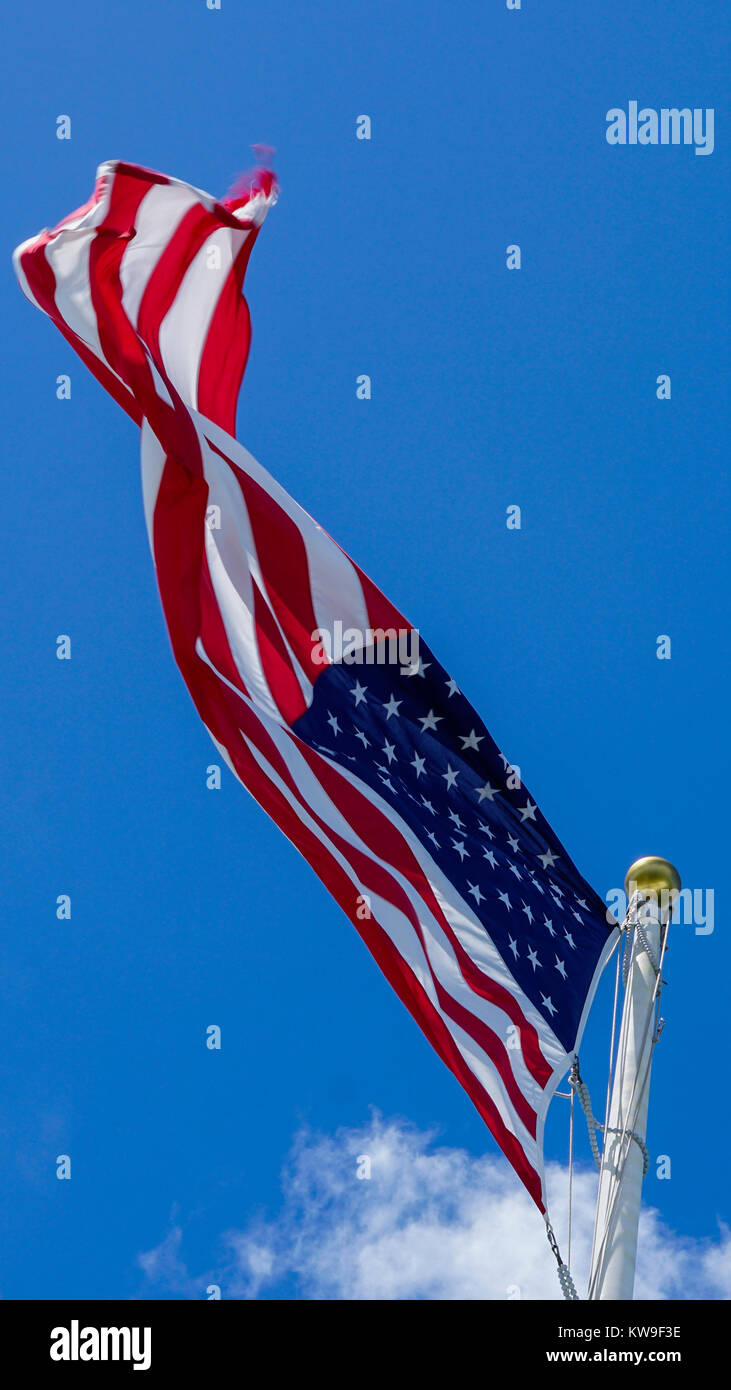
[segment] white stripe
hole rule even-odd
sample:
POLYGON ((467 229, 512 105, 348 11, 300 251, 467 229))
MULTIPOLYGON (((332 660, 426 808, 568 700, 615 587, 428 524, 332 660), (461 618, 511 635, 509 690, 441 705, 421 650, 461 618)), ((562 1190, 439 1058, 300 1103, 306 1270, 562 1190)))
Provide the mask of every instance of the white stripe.
POLYGON ((128 244, 121 260, 120 273, 123 306, 131 323, 137 326, 140 305, 152 273, 187 212, 200 203, 199 195, 186 185, 173 186, 153 184, 140 203, 135 220, 135 236, 128 244))
POLYGON ((237 254, 251 232, 222 227, 209 236, 191 261, 171 306, 162 323, 159 336, 160 354, 166 373, 186 403, 197 408, 199 371, 213 314, 237 254))
POLYGON ((249 559, 250 567, 252 576, 277 628, 281 640, 286 650, 295 675, 298 681, 303 698, 307 707, 311 706, 314 695, 314 687, 312 682, 305 673, 292 649, 269 596, 256 554, 250 552, 249 559))
MULTIPOLYGON (((97 319, 91 296, 89 273, 89 255, 96 228, 106 215, 110 199, 111 183, 109 177, 98 200, 82 214, 65 222, 41 251, 51 269, 55 281, 54 300, 55 308, 65 324, 104 365, 131 398, 130 388, 109 363, 101 349, 97 319)), ((45 231, 18 246, 13 253, 14 268, 22 290, 34 305, 41 307, 33 294, 21 263, 22 255, 37 245, 45 231)), ((109 170, 112 166, 100 166, 96 177, 109 170)))
POLYGON ((152 430, 147 419, 143 417, 141 429, 141 476, 144 513, 150 547, 154 558, 153 531, 155 506, 167 455, 152 430))
POLYGON ((56 282, 55 304, 66 324, 106 366, 110 366, 101 349, 96 313, 92 301, 89 270, 89 256, 96 229, 106 216, 109 204, 111 185, 107 185, 98 202, 79 218, 65 225, 45 247, 45 256, 53 272, 56 282))

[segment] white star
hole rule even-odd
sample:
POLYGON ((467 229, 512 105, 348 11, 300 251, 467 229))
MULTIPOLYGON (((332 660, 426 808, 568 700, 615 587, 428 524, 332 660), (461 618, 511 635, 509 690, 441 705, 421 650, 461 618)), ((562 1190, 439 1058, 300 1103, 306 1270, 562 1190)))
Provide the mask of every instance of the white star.
POLYGON ((528 957, 535 973, 536 967, 542 968, 541 963, 534 948, 529 948, 528 953, 528 957))
POLYGON ((356 732, 355 737, 362 741, 364 747, 369 746, 369 741, 366 736, 364 732, 360 730, 356 732))
POLYGON ((439 843, 436 838, 433 832, 429 832, 427 838, 439 849, 439 843))
POLYGON ((450 790, 457 779, 458 773, 452 770, 450 765, 448 763, 446 773, 442 775, 443 779, 447 781, 447 789, 450 790))
POLYGON ((576 897, 576 901, 580 907, 586 911, 588 911, 588 905, 583 899, 576 897))
POLYGON ((351 693, 355 699, 356 709, 366 698, 366 688, 357 681, 355 686, 351 691, 351 693))
POLYGON ((396 701, 392 694, 388 703, 384 703, 384 707, 388 720, 393 715, 397 714, 398 709, 403 701, 396 701))
POLYGON ((435 731, 437 723, 441 721, 443 717, 435 715, 434 711, 430 710, 427 716, 421 718, 419 721, 422 727, 422 731, 425 732, 430 729, 435 731))
POLYGON ((499 892, 498 896, 505 905, 508 910, 512 910, 512 904, 507 893, 503 892, 499 892))
POLYGON ((449 817, 453 822, 457 829, 464 830, 464 824, 458 814, 451 809, 449 812, 449 817))
POLYGON ((461 693, 455 681, 451 677, 447 682, 447 686, 449 690, 449 699, 455 693, 461 693))
POLYGON ((476 885, 472 885, 468 883, 468 892, 474 897, 477 904, 479 904, 484 898, 478 886, 476 885))
POLYGON ((532 803, 528 800, 527 805, 523 808, 519 808, 522 822, 524 822, 529 819, 535 821, 535 813, 537 809, 536 804, 532 803))
POLYGON ((466 849, 463 841, 459 841, 453 840, 452 843, 456 851, 460 854, 460 858, 463 863, 464 857, 469 857, 469 853, 466 849))
POLYGON ((522 880, 522 876, 516 866, 511 864, 509 867, 509 871, 513 873, 518 880, 522 880))
POLYGON ((436 814, 432 804, 426 798, 422 796, 421 799, 424 805, 432 814, 436 814))
POLYGON ((490 827, 480 822, 479 828, 482 832, 487 835, 490 840, 494 840, 494 835, 490 827))
POLYGON ((530 881, 532 885, 537 891, 543 895, 545 892, 545 890, 541 884, 531 875, 530 881))
POLYGON ((417 778, 423 773, 425 765, 425 759, 420 757, 416 752, 414 757, 411 761, 411 765, 415 768, 417 778))
POLYGON ((490 864, 493 869, 497 867, 497 861, 493 853, 489 848, 483 851, 484 857, 490 864))
POLYGON ((566 972, 564 962, 562 961, 556 955, 556 960, 555 967, 558 971, 564 980, 566 979, 566 972))
POLYGON ((388 776, 382 776, 381 779, 384 784, 388 787, 391 792, 395 794, 395 789, 388 776))
POLYGON ((460 736, 463 751, 469 748, 476 750, 478 749, 479 742, 483 741, 484 736, 478 736, 473 728, 468 736, 460 736))
POLYGON ((508 938, 509 948, 513 954, 515 959, 517 959, 519 954, 516 941, 514 941, 509 935, 508 938))
POLYGON ((508 842, 513 852, 519 852, 519 844, 517 839, 508 835, 508 842))
POLYGON ((534 919, 532 911, 529 905, 527 905, 521 901, 521 905, 522 909, 526 914, 531 925, 534 919))
POLYGON ((490 782, 486 782, 483 787, 477 788, 480 804, 487 797, 491 802, 494 798, 498 789, 491 786, 490 782))
POLYGON ((572 949, 576 949, 574 941, 570 933, 565 929, 564 934, 565 938, 572 949))
POLYGON ((395 745, 386 741, 383 748, 383 752, 385 753, 389 763, 389 766, 395 759, 395 745))
POLYGON ((419 676, 423 676, 426 669, 428 669, 431 663, 424 663, 419 656, 416 663, 410 666, 408 669, 402 670, 402 674, 411 677, 419 675, 419 676))
POLYGON ((340 731, 340 727, 337 720, 336 716, 332 714, 329 714, 327 721, 330 725, 332 729, 334 734, 337 736, 340 731))
POLYGON ((549 849, 543 854, 537 856, 542 864, 543 868, 552 867, 555 862, 557 862, 557 856, 553 854, 549 849))
POLYGON ((558 885, 551 883, 551 891, 558 894, 560 897, 564 897, 563 890, 558 885))
POLYGON ((547 930, 548 930, 552 937, 554 937, 556 933, 551 920, 544 913, 544 924, 547 930))
POLYGON ((555 1007, 554 1007, 550 998, 541 994, 541 999, 544 1006, 550 1013, 552 1017, 557 1011, 555 1007))

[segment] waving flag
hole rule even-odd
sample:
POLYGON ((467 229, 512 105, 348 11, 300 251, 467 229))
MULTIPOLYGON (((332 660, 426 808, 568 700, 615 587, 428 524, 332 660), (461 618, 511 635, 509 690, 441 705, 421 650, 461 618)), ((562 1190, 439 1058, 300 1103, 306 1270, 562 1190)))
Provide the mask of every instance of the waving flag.
POLYGON ((476 712, 409 623, 325 532, 234 439, 236 401, 250 343, 250 322, 242 287, 250 250, 277 191, 273 174, 258 169, 238 195, 220 202, 186 184, 126 163, 102 164, 90 202, 55 227, 18 247, 14 261, 23 292, 49 316, 113 397, 141 427, 144 506, 160 593, 175 658, 208 731, 235 774, 303 854, 352 921, 371 953, 442 1059, 457 1077, 541 1210, 545 1210, 542 1139, 547 1102, 570 1063, 610 940, 603 903, 581 876, 476 712))

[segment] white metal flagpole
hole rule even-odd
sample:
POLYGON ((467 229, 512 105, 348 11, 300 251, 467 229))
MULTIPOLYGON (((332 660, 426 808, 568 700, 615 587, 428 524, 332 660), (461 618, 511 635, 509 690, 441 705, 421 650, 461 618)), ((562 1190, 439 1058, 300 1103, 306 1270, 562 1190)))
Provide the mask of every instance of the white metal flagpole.
POLYGON ((673 894, 680 889, 680 878, 674 867, 664 859, 647 857, 633 863, 624 882, 629 904, 627 927, 631 953, 600 1172, 588 1299, 593 1300, 631 1300, 633 1296, 642 1182, 647 1165, 646 1132, 652 1055, 656 1039, 655 1022, 665 935, 672 910, 673 894))

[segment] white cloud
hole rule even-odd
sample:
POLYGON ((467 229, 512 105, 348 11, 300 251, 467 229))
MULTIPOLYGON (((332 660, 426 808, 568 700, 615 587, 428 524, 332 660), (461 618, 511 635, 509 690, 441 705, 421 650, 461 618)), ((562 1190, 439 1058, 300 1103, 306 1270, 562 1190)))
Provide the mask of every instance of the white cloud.
MULTIPOLYGON (((501 1156, 474 1157, 465 1151, 437 1145, 434 1136, 398 1120, 386 1121, 376 1114, 367 1125, 325 1136, 302 1132, 298 1135, 282 1182, 283 1200, 279 1215, 224 1234, 221 1259, 212 1271, 193 1280, 179 1255, 183 1236, 177 1226, 156 1249, 139 1258, 148 1279, 186 1296, 199 1296, 209 1282, 220 1284, 224 1298, 271 1297, 278 1282, 294 1279, 302 1297, 312 1299, 553 1299, 561 1296, 542 1218, 501 1156), (371 1179, 357 1179, 358 1158, 369 1157, 371 1179)), ((649 1207, 642 1215, 636 1298, 727 1298, 731 1290, 731 1234, 723 1227, 715 1240, 698 1241, 676 1236, 649 1207)), ((574 1172, 572 1266, 580 1295, 585 1293, 596 1193, 596 1174, 582 1167, 574 1172)), ((566 1258, 567 1172, 559 1165, 549 1166, 548 1179, 553 1223, 566 1258)))
POLYGON ((160 1244, 152 1250, 138 1256, 138 1262, 149 1282, 154 1285, 174 1289, 179 1293, 191 1298, 196 1297, 197 1291, 196 1284, 189 1274, 186 1266, 179 1253, 183 1242, 183 1232, 181 1226, 173 1226, 160 1244))

